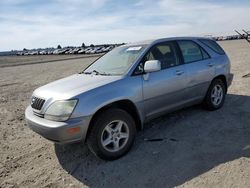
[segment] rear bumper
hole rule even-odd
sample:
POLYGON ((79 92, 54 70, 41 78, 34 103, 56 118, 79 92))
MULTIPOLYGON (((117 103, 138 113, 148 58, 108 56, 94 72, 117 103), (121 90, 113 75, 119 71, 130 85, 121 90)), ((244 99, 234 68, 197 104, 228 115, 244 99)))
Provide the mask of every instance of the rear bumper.
POLYGON ((227 86, 229 87, 232 83, 232 82, 234 75, 231 73, 229 73, 227 80, 227 86))
POLYGON ((62 122, 58 122, 45 119, 34 115, 32 108, 30 106, 26 108, 25 114, 25 118, 28 125, 32 130, 47 139, 57 143, 70 143, 85 140, 89 124, 91 117, 88 116, 79 118, 69 119, 68 121, 62 122))

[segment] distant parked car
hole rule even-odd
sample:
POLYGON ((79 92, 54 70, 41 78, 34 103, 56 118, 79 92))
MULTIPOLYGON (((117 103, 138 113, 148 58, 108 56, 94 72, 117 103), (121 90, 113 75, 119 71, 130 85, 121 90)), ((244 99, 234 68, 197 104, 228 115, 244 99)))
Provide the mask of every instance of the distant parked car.
POLYGON ((195 104, 203 103, 206 108, 210 110, 216 110, 222 107, 227 93, 228 88, 232 82, 233 76, 230 72, 230 62, 228 57, 220 46, 213 40, 205 38, 185 37, 179 37, 140 42, 117 47, 113 50, 100 58, 82 72, 60 80, 50 83, 35 90, 32 96, 31 103, 26 109, 25 116, 27 122, 31 129, 49 140, 59 143, 70 143, 80 141, 86 141, 91 151, 97 156, 106 160, 114 160, 124 155, 129 151, 133 144, 137 130, 143 129, 144 122, 166 113, 195 104))
POLYGON ((71 49, 65 48, 60 50, 59 49, 58 54, 64 54, 71 49))
POLYGON ((82 48, 76 53, 81 54, 85 54, 86 50, 87 49, 82 48))
POLYGON ((43 50, 38 53, 41 55, 45 55, 49 53, 45 50, 43 50))
POLYGON ((69 53, 72 54, 76 54, 83 48, 78 48, 80 47, 74 49, 69 53))
POLYGON ((97 49, 95 53, 104 53, 106 51, 103 51, 107 48, 104 47, 99 48, 101 49, 97 49))
POLYGON ((17 52, 16 55, 19 56, 25 55, 23 54, 26 52, 17 52))
POLYGON ((54 49, 49 49, 47 54, 50 55, 52 55, 54 51, 54 49))
POLYGON ((114 47, 113 46, 110 46, 106 47, 103 51, 103 52, 107 52, 111 51, 114 47))
POLYGON ((218 39, 218 37, 211 37, 211 39, 217 41, 218 39))
POLYGON ((57 49, 53 51, 54 56, 55 55, 59 55, 58 54, 60 50, 61 49, 57 49))
POLYGON ((219 36, 221 37, 218 37, 218 41, 222 41, 223 40, 223 36, 219 36))
POLYGON ((90 54, 90 53, 93 49, 94 48, 90 47, 86 49, 85 48, 85 52, 86 54, 90 54))
POLYGON ((65 50, 65 54, 69 54, 75 49, 73 48, 69 48, 66 52, 65 50))
POLYGON ((33 51, 29 52, 29 55, 38 55, 40 53, 37 51, 33 51))
POLYGON ((85 53, 90 54, 92 54, 95 49, 96 48, 91 48, 91 49, 85 52, 85 53))
POLYGON ((101 47, 96 47, 94 48, 88 53, 93 54, 97 53, 97 51, 101 49, 101 47))

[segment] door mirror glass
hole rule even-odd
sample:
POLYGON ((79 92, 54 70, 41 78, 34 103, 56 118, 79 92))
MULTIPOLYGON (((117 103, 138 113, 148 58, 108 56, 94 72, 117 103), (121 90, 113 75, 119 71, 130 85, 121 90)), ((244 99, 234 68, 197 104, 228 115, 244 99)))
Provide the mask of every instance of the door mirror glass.
POLYGON ((144 67, 144 71, 147 73, 159 71, 161 70, 161 62, 158 60, 148 60, 150 61, 146 61, 144 67))

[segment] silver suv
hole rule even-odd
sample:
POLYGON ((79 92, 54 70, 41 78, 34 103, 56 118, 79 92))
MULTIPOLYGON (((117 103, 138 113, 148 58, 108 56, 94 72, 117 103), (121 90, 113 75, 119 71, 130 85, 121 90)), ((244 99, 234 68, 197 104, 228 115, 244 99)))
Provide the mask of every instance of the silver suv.
POLYGON ((142 129, 145 122, 150 120, 165 113, 199 103, 203 103, 208 110, 216 110, 223 106, 228 87, 230 86, 233 76, 230 72, 230 62, 227 56, 223 50, 215 41, 205 38, 182 37, 180 38, 167 38, 124 45, 116 48, 98 59, 81 73, 50 83, 35 90, 31 100, 31 105, 27 107, 25 114, 27 122, 31 129, 46 138, 57 143, 70 143, 80 141, 86 141, 91 151, 97 156, 106 160, 114 160, 126 154, 132 146, 137 130, 142 129))

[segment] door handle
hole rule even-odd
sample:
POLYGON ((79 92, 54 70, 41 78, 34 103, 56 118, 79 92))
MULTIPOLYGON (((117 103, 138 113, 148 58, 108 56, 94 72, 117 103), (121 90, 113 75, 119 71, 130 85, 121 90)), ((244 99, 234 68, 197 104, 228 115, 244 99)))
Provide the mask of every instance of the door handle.
POLYGON ((184 71, 178 70, 176 71, 176 75, 180 75, 184 74, 184 71))
POLYGON ((207 64, 209 67, 213 67, 213 63, 209 63, 207 64))

